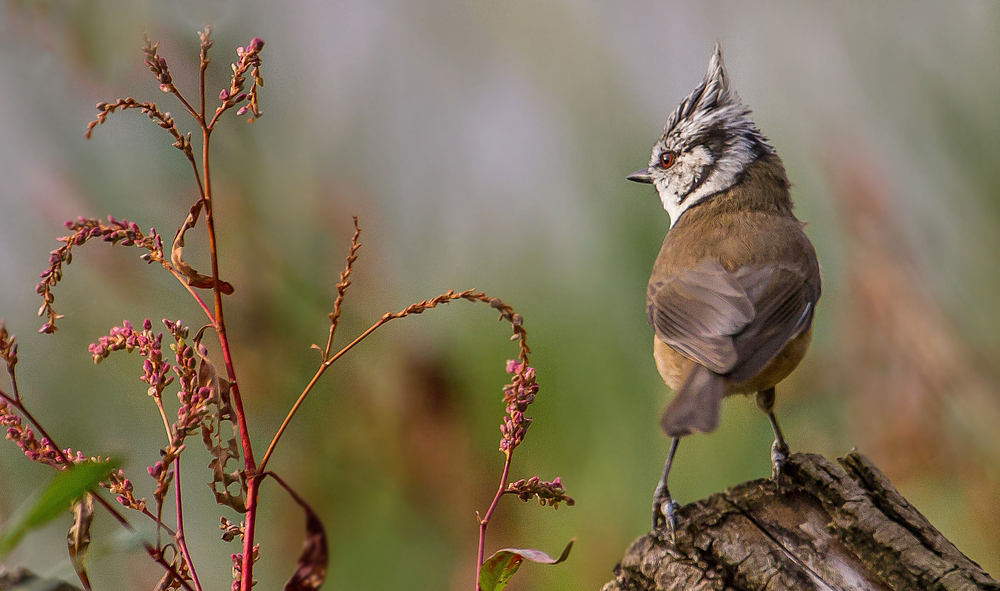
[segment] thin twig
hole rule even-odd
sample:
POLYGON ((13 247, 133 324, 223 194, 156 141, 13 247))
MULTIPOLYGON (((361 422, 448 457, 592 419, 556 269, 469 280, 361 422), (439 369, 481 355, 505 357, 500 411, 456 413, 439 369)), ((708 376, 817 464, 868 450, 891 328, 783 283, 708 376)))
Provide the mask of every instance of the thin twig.
POLYGON ((324 360, 289 411, 275 435, 262 458, 259 469, 263 470, 273 451, 292 418, 325 371, 338 359, 380 327, 389 321, 415 314, 458 299, 464 299, 468 301, 486 303, 500 312, 500 320, 506 319, 511 323, 514 333, 513 338, 519 340, 519 358, 526 367, 529 350, 526 340, 526 333, 523 328, 521 317, 499 299, 491 297, 484 293, 471 289, 460 292, 450 290, 431 299, 415 303, 396 313, 386 313, 375 323, 331 357, 324 360))
POLYGON ((196 591, 202 591, 202 589, 189 551, 186 542, 184 530, 182 503, 180 455, 178 455, 174 462, 174 479, 176 507, 176 515, 177 531, 174 538, 188 567, 187 570, 191 575, 196 591))
POLYGON ((212 312, 200 296, 188 282, 186 276, 179 272, 170 265, 168 269, 185 288, 200 306, 208 319, 210 324, 215 325, 215 319, 212 312))
MULTIPOLYGON (((54 441, 44 428, 24 406, 23 402, 12 397, 0 388, 0 396, 24 417, 28 420, 38 433, 44 438, 48 440, 53 449, 57 451, 61 464, 65 467, 72 465, 72 461, 54 441)), ((117 521, 128 529, 132 529, 131 525, 125 517, 118 512, 116 508, 97 493, 97 488, 89 491, 99 503, 112 514, 117 521)), ((174 532, 153 514, 145 509, 141 513, 145 515, 166 531, 169 535, 173 536, 174 532)))
POLYGON ((477 567, 475 583, 475 590, 479 591, 478 583, 485 555, 485 544, 487 527, 490 520, 498 505, 500 499, 506 491, 507 483, 512 457, 513 448, 505 451, 505 461, 499 486, 494 498, 485 515, 479 519, 479 536, 477 558, 477 567))
POLYGON ((168 442, 169 442, 172 436, 169 421, 166 416, 165 410, 162 402, 162 398, 158 392, 157 394, 153 396, 155 404, 156 404, 164 426, 166 435, 168 442))
MULTIPOLYGON (((232 357, 224 317, 218 257, 218 249, 214 221, 214 204, 212 198, 209 155, 211 129, 205 125, 202 129, 203 135, 202 158, 202 170, 204 177, 204 191, 206 227, 209 239, 209 247, 212 271, 214 308, 214 326, 219 340, 230 388, 233 408, 240 437, 241 446, 243 453, 245 474, 254 482, 252 478, 257 472, 245 411, 232 357)), ((242 591, 251 591, 253 560, 252 556, 254 533, 256 522, 256 500, 255 487, 248 486, 244 535, 244 554, 240 587, 242 591)))

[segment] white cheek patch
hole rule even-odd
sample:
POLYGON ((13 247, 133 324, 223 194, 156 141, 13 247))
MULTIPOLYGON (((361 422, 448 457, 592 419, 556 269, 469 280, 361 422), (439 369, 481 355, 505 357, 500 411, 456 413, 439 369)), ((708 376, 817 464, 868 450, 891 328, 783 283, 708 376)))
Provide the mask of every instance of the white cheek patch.
POLYGON ((699 145, 687 152, 680 154, 677 162, 660 177, 655 179, 654 183, 663 206, 670 218, 671 227, 675 224, 681 213, 700 199, 697 195, 702 192, 698 190, 691 194, 692 188, 701 182, 703 188, 705 181, 703 175, 708 174, 715 161, 710 151, 703 146, 699 145))
POLYGON ((684 202, 685 209, 712 195, 729 189, 736 181, 739 176, 754 159, 754 155, 751 141, 746 137, 738 137, 733 143, 727 146, 724 155, 717 161, 712 169, 708 178, 704 180, 698 188, 688 195, 684 202))
POLYGON ((683 196, 688 196, 691 191, 702 179, 703 175, 708 173, 710 167, 714 162, 712 155, 706 147, 699 145, 680 157, 679 161, 671 170, 676 171, 676 180, 672 183, 679 188, 679 193, 683 196))

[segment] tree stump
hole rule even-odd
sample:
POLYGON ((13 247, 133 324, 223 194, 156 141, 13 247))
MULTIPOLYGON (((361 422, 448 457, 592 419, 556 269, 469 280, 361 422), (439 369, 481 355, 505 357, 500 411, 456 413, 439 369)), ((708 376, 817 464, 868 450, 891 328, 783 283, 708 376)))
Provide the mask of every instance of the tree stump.
POLYGON ((781 479, 780 493, 769 479, 748 482, 680 508, 676 545, 651 533, 635 540, 614 570, 615 579, 604 585, 602 591, 742 591, 821 590, 878 591, 929 590, 946 591, 987 590, 1000 591, 1000 585, 964 555, 899 494, 882 473, 864 456, 855 451, 838 460, 843 470, 817 454, 792 454, 781 479))
POLYGON ((65 582, 47 579, 38 576, 24 568, 15 568, 9 569, 0 563, 0 591, 82 591, 81 589, 65 582))

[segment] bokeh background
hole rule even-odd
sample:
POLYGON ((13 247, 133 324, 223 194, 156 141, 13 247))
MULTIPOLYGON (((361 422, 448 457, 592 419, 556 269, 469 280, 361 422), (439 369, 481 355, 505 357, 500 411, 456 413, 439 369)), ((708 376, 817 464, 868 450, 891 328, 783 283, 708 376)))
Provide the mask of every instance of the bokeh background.
MULTIPOLYGON (((115 115, 87 143, 82 134, 97 102, 127 95, 156 101, 193 129, 141 64, 141 25, 161 44, 178 85, 191 95, 196 83, 197 29, 215 23, 210 99, 225 86, 236 46, 264 38, 263 118, 252 126, 230 116, 215 135, 213 166, 224 276, 237 287, 226 312, 258 455, 318 362, 309 344, 322 342, 355 213, 361 217, 363 245, 345 307, 340 339, 360 332, 383 313, 447 290, 475 287, 505 300, 524 316, 542 389, 530 413, 536 419, 516 457, 513 476, 561 477, 578 504, 557 511, 505 498, 490 530, 489 548, 530 545, 556 554, 571 536, 578 540, 568 563, 555 567, 524 566, 511 589, 599 589, 630 542, 649 528, 649 501, 668 444, 656 420, 668 397, 652 363, 644 307, 645 283, 668 221, 651 189, 623 179, 644 164, 669 112, 702 78, 714 43, 720 40, 733 83, 782 157, 823 267, 824 287, 811 354, 779 391, 777 409, 793 449, 838 457, 857 445, 935 525, 993 575, 1000 573, 1000 407, 997 255, 1000 250, 1000 5, 995 0, 860 2, 704 2, 556 0, 454 1, 119 1, 21 0, 2 3, 0 28, 0 313, 21 342, 21 391, 61 445, 121 457, 141 492, 151 494, 145 467, 156 460, 163 433, 135 357, 118 355, 95 368, 85 346, 123 319, 175 317, 196 328, 204 319, 173 279, 126 249, 91 243, 80 249, 56 293, 62 328, 54 338, 37 334, 35 284, 66 218, 115 214, 172 236, 196 194, 187 165, 165 134, 136 112, 115 115)), ((334 366, 293 424, 271 464, 322 514, 331 539, 330 589, 467 589, 472 585, 477 511, 489 506, 503 458, 496 450, 505 360, 517 351, 488 307, 460 302, 385 327, 334 366)), ((684 503, 769 472, 770 428, 751 400, 727 400, 719 432, 684 440, 670 484, 684 503)), ((225 589, 234 546, 218 541, 219 509, 207 499, 202 451, 191 449, 185 480, 188 533, 204 583, 225 589)), ((291 571, 302 538, 302 515, 276 487, 265 487, 260 589, 276 589, 291 571)), ((150 588, 161 573, 102 516, 90 556, 95 588, 150 588)), ((0 447, 0 523, 52 475, 8 444, 0 447)), ((9 562, 73 581, 63 542, 68 518, 26 540, 9 562)), ((205 267, 204 241, 192 240, 185 253, 205 267)))

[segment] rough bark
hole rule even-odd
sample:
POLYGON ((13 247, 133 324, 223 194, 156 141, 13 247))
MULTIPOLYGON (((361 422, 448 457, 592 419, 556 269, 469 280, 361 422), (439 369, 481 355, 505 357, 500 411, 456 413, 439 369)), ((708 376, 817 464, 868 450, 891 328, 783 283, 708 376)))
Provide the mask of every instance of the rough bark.
POLYGON ((9 569, 0 563, 0 591, 82 591, 81 589, 66 582, 44 579, 21 567, 9 569))
POLYGON ((963 554, 910 505, 866 457, 855 451, 838 460, 842 468, 816 454, 792 454, 781 480, 780 493, 770 479, 747 482, 684 507, 679 511, 676 546, 652 533, 635 540, 614 572, 616 578, 605 585, 601 591, 746 591, 819 590, 880 591, 958 591, 985 590, 1000 591, 1000 585, 963 554))

